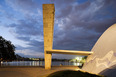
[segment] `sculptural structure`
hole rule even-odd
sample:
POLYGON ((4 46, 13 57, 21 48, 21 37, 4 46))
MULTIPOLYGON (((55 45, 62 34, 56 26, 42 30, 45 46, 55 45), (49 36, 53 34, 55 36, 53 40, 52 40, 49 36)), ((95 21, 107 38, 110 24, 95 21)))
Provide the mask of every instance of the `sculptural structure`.
POLYGON ((82 51, 73 51, 69 50, 71 51, 67 50, 58 50, 52 49, 53 43, 53 38, 54 24, 54 15, 55 11, 54 4, 43 4, 43 23, 44 27, 43 25, 44 35, 44 51, 45 65, 45 69, 51 69, 51 63, 52 53, 62 54, 66 54, 81 55, 88 55, 92 54, 92 52, 82 51))
POLYGON ((58 50, 52 49, 53 39, 54 22, 54 15, 55 11, 54 4, 43 4, 43 16, 44 32, 44 45, 45 61, 45 69, 51 69, 51 63, 52 53, 65 54, 82 55, 87 55, 88 57, 82 69, 82 70, 87 71, 89 72, 98 74, 99 73, 106 69, 108 69, 113 66, 116 65, 116 24, 115 24, 110 27, 103 33, 94 46, 90 52, 84 51, 79 51, 63 50, 58 50))

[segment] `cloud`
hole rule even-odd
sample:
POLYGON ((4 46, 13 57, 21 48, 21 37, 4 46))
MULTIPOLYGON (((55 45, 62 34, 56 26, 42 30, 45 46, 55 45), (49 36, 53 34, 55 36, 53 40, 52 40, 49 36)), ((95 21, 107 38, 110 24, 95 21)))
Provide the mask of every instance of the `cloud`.
MULTIPOLYGON (((28 35, 28 37, 32 36, 36 36, 41 35, 41 34, 43 30, 42 23, 42 19, 41 21, 42 17, 42 11, 38 9, 38 6, 36 2, 32 0, 14 0, 8 1, 10 0, 5 0, 7 5, 11 7, 11 9, 13 9, 12 11, 16 13, 14 15, 16 15, 13 17, 18 19, 16 20, 12 23, 6 25, 5 23, 5 25, 8 27, 14 28, 14 32, 19 35, 21 36, 19 37, 18 35, 17 38, 21 39, 19 38, 23 37, 25 37, 25 39, 28 35), (21 12, 19 13, 16 12, 21 12)), ((9 14, 9 12, 7 13, 9 14)), ((7 15, 9 16, 11 15, 7 15)))
POLYGON ((59 18, 68 16, 72 10, 72 5, 68 5, 70 6, 67 6, 67 8, 63 9, 60 10, 60 15, 59 16, 55 16, 59 18))
MULTIPOLYGON (((26 52, 26 54, 24 53, 24 55, 28 55, 30 54, 31 53, 30 52, 34 52, 38 53, 41 52, 41 54, 44 50, 43 49, 44 45, 43 47, 43 27, 42 23, 43 25, 42 18, 42 11, 40 9, 42 8, 38 8, 38 7, 37 3, 32 0, 14 0, 8 1, 10 0, 5 0, 5 1, 7 5, 8 7, 9 5, 10 11, 11 12, 6 12, 6 9, 2 10, 5 12, 3 13, 7 13, 4 16, 5 18, 10 20, 11 17, 15 18, 16 20, 12 22, 8 23, 7 21, 4 25, 4 26, 9 28, 11 28, 9 29, 13 31, 9 31, 12 35, 12 33, 15 34, 14 37, 19 40, 24 41, 25 45, 26 44, 25 48, 24 46, 16 45, 16 51, 19 50, 17 51, 21 51, 25 50, 23 51, 26 52), (29 53, 29 54, 27 54, 28 51, 29 53)), ((19 54, 22 54, 23 56, 23 53, 23 52, 19 54)), ((34 54, 33 55, 34 57, 34 54)))
POLYGON ((30 37, 26 36, 25 37, 19 36, 17 36, 17 40, 18 39, 25 41, 30 41, 30 37))
MULTIPOLYGON (((73 55, 61 54, 53 54, 52 57, 53 58, 66 59, 73 59, 77 57, 77 55, 73 55), (60 57, 59 58, 59 56, 60 56, 60 57)), ((79 54, 78 56, 80 56, 79 54)))
MULTIPOLYGON (((54 34, 54 43, 53 48, 56 49, 60 49, 79 50, 91 50, 91 49, 97 40, 104 31, 110 26, 115 23, 116 23, 116 4, 115 6, 116 1, 114 0, 96 0, 92 1, 90 0, 79 2, 81 1, 75 0, 56 0, 53 2, 55 5, 55 22, 54 29, 55 27, 54 34)), ((34 54, 31 55, 33 52, 37 54, 43 54, 44 50, 43 37, 43 28, 42 7, 42 3, 48 3, 48 1, 46 0, 45 2, 41 0, 41 3, 40 1, 32 0, 4 0, 11 10, 7 11, 9 12, 7 14, 6 12, 7 9, 2 10, 3 13, 6 13, 4 16, 6 20, 7 19, 11 20, 13 21, 9 23, 7 22, 3 25, 10 28, 12 28, 12 31, 9 31, 16 34, 14 35, 16 38, 16 39, 24 41, 29 46, 24 47, 17 45, 17 53, 23 54, 26 55, 34 56, 34 54)))
MULTIPOLYGON (((96 0, 97 1, 89 2, 85 2, 84 4, 76 5, 72 8, 75 10, 71 10, 73 11, 68 15, 66 17, 62 16, 65 14, 65 11, 60 14, 59 17, 62 17, 57 19, 60 19, 58 26, 59 26, 63 29, 73 28, 78 27, 85 27, 90 26, 88 25, 93 23, 91 22, 101 22, 101 21, 103 22, 110 18, 110 17, 112 18, 111 14, 106 12, 110 11, 108 8, 114 7, 112 6, 114 5, 110 6, 106 5, 105 7, 106 2, 104 0, 101 2, 100 2, 96 0)), ((68 11, 70 12, 70 8, 68 11)), ((110 3, 109 5, 111 5, 110 3)), ((65 10, 64 8, 63 10, 65 10)), ((114 8, 113 10, 115 10, 114 8)))
POLYGON ((35 11, 35 8, 36 10, 38 6, 37 5, 33 0, 12 0, 8 1, 10 0, 5 0, 8 5, 12 7, 15 11, 20 11, 26 13, 30 13, 28 12, 33 13, 31 12, 35 11))
MULTIPOLYGON (((62 9, 61 13, 57 14, 59 15, 57 17, 56 15, 57 25, 59 29, 55 31, 54 40, 54 47, 55 49, 59 49, 82 50, 91 50, 91 49, 97 40, 104 31, 113 24, 116 23, 115 19, 116 13, 115 15, 116 9, 113 7, 116 7, 115 2, 114 0, 109 0, 111 1, 105 0, 100 0, 102 1, 97 0, 93 1, 87 1, 81 4, 75 3, 77 4, 71 3, 64 8, 60 8, 61 11, 62 9), (71 9, 66 9, 69 7, 71 7, 71 9), (66 13, 67 12, 69 13, 66 13)), ((58 8, 58 6, 55 7, 58 8)))
POLYGON ((42 25, 35 20, 33 19, 29 20, 18 20, 18 23, 13 23, 6 26, 9 27, 15 28, 15 31, 16 33, 21 35, 22 36, 28 35, 26 36, 30 35, 35 36, 36 35, 40 35, 41 31, 44 31, 42 29, 42 25))
POLYGON ((89 50, 90 51, 92 47, 98 38, 99 38, 100 34, 90 30, 91 31, 86 30, 82 28, 78 29, 73 30, 75 29, 71 30, 73 29, 69 30, 64 31, 66 30, 64 30, 57 33, 58 34, 54 36, 56 36, 54 39, 54 49, 62 49, 77 50, 82 50, 86 51, 89 50))
POLYGON ((38 3, 38 4, 34 1, 36 0, 12 0, 8 1, 10 0, 5 0, 6 3, 8 7, 12 9, 13 12, 15 12, 14 16, 15 14, 15 18, 16 18, 19 20, 25 19, 29 20, 27 19, 32 20, 30 19, 34 20, 32 19, 37 20, 38 20, 38 21, 42 19, 42 8, 41 10, 42 7, 38 5, 42 5, 38 3))
POLYGON ((33 57, 38 58, 39 56, 39 58, 44 56, 44 53, 40 52, 36 52, 32 50, 26 49, 24 50, 18 50, 17 49, 16 54, 18 54, 25 57, 33 57))

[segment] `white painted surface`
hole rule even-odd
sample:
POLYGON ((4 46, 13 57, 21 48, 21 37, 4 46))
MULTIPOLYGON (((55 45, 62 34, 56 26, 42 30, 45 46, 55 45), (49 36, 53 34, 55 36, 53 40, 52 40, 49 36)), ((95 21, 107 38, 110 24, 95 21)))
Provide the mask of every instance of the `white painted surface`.
POLYGON ((105 70, 110 68, 111 66, 116 65, 116 24, 115 24, 110 27, 103 33, 94 46, 91 51, 93 51, 93 54, 89 56, 88 56, 87 60, 82 69, 82 70, 94 73, 98 73, 97 74, 105 70))

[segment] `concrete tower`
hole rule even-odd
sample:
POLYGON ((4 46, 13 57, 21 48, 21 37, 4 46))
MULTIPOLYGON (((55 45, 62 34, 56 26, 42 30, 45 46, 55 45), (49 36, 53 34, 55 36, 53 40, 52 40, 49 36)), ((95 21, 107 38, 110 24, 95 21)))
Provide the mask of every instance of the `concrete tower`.
POLYGON ((44 27, 43 25, 44 35, 44 51, 45 65, 45 69, 51 69, 51 61, 52 53, 47 53, 46 50, 52 50, 53 44, 53 37, 54 23, 54 15, 55 11, 54 4, 43 4, 43 23, 44 27))
POLYGON ((44 33, 44 48, 45 62, 45 69, 51 69, 51 63, 52 53, 60 54, 64 54, 77 55, 91 55, 92 53, 93 52, 81 51, 67 50, 60 50, 52 49, 53 43, 53 38, 54 24, 54 17, 55 11, 54 4, 43 4, 43 23, 44 27, 43 25, 44 33))

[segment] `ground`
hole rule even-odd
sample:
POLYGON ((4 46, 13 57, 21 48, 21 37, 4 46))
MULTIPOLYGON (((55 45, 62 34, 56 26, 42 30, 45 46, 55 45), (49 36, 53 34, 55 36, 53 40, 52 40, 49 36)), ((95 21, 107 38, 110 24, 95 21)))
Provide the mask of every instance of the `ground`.
POLYGON ((53 66, 51 70, 45 70, 44 67, 36 66, 6 66, 4 67, 0 67, 0 77, 40 77, 45 76, 54 72, 62 70, 77 70, 80 69, 76 66, 53 66))

